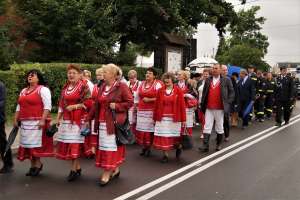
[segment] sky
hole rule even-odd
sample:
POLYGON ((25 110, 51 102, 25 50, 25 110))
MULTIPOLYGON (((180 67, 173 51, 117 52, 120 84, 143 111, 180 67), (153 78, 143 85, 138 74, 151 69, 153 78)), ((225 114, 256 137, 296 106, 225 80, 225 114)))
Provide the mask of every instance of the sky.
MULTIPOLYGON (((260 11, 258 12, 258 16, 262 16, 266 18, 265 24, 263 26, 262 33, 268 36, 269 42, 268 52, 264 59, 272 66, 279 62, 300 62, 300 0, 247 0, 247 4, 243 5, 240 5, 240 1, 236 0, 225 0, 233 4, 236 11, 244 8, 246 9, 252 6, 257 5, 261 7, 260 11)), ((218 44, 218 38, 216 29, 211 24, 199 24, 197 33, 193 36, 197 39, 197 57, 206 56, 211 56, 216 53, 218 44)))

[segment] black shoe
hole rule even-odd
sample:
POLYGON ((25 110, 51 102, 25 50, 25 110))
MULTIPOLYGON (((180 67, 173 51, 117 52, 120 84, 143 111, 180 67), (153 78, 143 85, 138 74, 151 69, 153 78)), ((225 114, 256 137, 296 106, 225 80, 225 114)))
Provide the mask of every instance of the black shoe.
POLYGON ((120 175, 120 170, 116 173, 114 173, 112 174, 110 179, 118 178, 120 175))
POLYGON ((147 150, 143 148, 141 154, 140 152, 140 156, 144 156, 147 150))
POLYGON ((163 163, 168 163, 169 160, 167 155, 166 157, 165 155, 164 155, 160 162, 163 163))
POLYGON ((280 127, 281 127, 281 123, 277 122, 275 125, 275 126, 280 127))
POLYGON ((108 181, 106 181, 100 180, 98 184, 99 184, 99 186, 103 187, 109 184, 111 180, 112 179, 108 179, 108 181))
POLYGON ((24 175, 28 176, 32 176, 35 170, 35 167, 31 167, 27 173, 24 175))
POLYGON ((216 151, 220 151, 221 150, 221 146, 223 139, 223 134, 217 134, 217 138, 216 151))
POLYGON ((5 174, 13 172, 13 166, 4 165, 0 170, 0 174, 5 174))
POLYGON ((147 149, 145 153, 146 158, 147 157, 150 157, 151 153, 151 150, 149 149, 147 149))
POLYGON ((181 148, 177 148, 176 151, 176 159, 179 159, 182 153, 182 149, 181 148))
POLYGON ((82 172, 81 168, 79 169, 77 169, 76 172, 78 176, 81 176, 81 170, 82 172))
POLYGON ((35 177, 39 175, 43 168, 43 164, 40 164, 42 165, 38 168, 39 167, 34 167, 32 172, 31 176, 35 177))
POLYGON ((264 119, 259 119, 259 122, 264 122, 264 119))
POLYGON ((288 125, 289 123, 289 121, 285 121, 285 125, 288 125))
POLYGON ((70 182, 74 181, 80 176, 77 171, 75 171, 71 170, 69 176, 67 177, 67 181, 70 182))

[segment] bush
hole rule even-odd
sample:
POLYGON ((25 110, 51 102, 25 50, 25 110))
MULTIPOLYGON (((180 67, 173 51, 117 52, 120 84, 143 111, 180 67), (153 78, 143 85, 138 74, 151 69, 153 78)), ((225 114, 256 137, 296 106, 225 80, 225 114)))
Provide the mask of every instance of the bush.
MULTIPOLYGON (((43 73, 45 78, 52 93, 52 102, 53 108, 52 112, 57 112, 57 108, 58 102, 60 95, 61 90, 67 79, 66 74, 66 69, 67 63, 34 63, 30 64, 15 64, 11 65, 11 70, 6 72, 0 70, 0 78, 5 84, 7 88, 8 93, 7 104, 7 113, 13 113, 15 110, 17 97, 21 89, 25 87, 25 75, 29 70, 34 69, 39 69, 43 73)), ((121 68, 125 77, 126 77, 129 70, 134 69, 137 71, 139 79, 144 79, 146 70, 145 68, 139 68, 127 66, 122 66, 121 68)), ((99 64, 80 64, 81 68, 89 70, 92 72, 92 77, 95 78, 95 70, 102 66, 99 64)), ((161 75, 161 71, 159 68, 158 71, 161 75)))
POLYGON ((8 115, 14 112, 16 108, 16 104, 17 98, 19 92, 19 88, 17 86, 18 79, 14 72, 10 71, 0 71, 0 79, 4 84, 6 87, 6 114, 8 115))

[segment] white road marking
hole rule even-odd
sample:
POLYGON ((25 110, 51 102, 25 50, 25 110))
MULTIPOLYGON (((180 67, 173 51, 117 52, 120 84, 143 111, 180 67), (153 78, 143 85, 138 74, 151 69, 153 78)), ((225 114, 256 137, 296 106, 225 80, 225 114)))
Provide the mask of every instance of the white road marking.
MULTIPOLYGON (((177 170, 166 175, 153 181, 146 184, 135 189, 116 198, 113 200, 124 200, 129 198, 135 195, 152 187, 173 177, 179 174, 199 165, 201 166, 203 162, 204 162, 221 154, 238 146, 253 139, 262 135, 270 131, 275 128, 277 127, 275 126, 274 126, 267 129, 247 138, 243 140, 233 144, 225 148, 220 151, 214 153, 190 164, 177 170)), ((292 120, 298 118, 300 114, 299 114, 289 119, 292 120)))
POLYGON ((300 121, 300 118, 290 123, 289 124, 279 128, 265 135, 246 144, 212 161, 182 176, 148 193, 136 199, 139 200, 147 200, 178 184, 192 177, 208 168, 213 166, 222 161, 236 154, 253 145, 273 135, 290 126, 300 121))

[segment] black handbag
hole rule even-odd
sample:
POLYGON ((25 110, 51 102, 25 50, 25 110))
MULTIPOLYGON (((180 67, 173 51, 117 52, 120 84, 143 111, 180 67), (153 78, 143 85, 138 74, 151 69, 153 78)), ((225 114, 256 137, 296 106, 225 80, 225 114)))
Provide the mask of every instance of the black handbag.
POLYGON ((132 144, 135 142, 135 139, 131 131, 130 127, 129 118, 128 120, 128 115, 127 113, 127 117, 125 121, 122 125, 117 123, 116 118, 116 114, 115 110, 111 110, 113 119, 114 120, 115 132, 117 145, 121 145, 132 144))
POLYGON ((57 132, 58 132, 57 124, 52 124, 46 131, 46 135, 49 137, 53 137, 53 135, 57 132))
POLYGON ((193 148, 193 144, 192 137, 188 135, 187 130, 186 126, 185 128, 184 126, 184 132, 182 136, 181 144, 183 149, 186 150, 191 149, 193 148))

